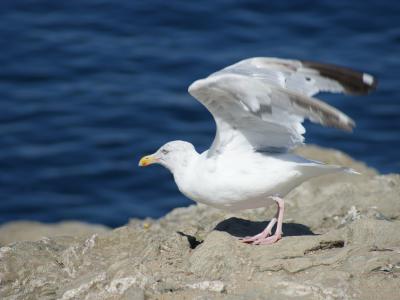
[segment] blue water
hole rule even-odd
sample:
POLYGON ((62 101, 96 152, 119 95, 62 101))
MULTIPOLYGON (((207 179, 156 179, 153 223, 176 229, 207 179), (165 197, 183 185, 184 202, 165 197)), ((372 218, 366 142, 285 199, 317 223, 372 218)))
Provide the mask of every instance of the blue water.
POLYGON ((356 120, 357 127, 353 135, 307 123, 308 142, 339 149, 383 172, 400 172, 400 98, 400 1, 151 1, 87 1, 2 1, 0 7, 0 223, 18 219, 26 219, 50 222, 73 219, 116 226, 126 223, 130 217, 160 217, 175 207, 187 205, 191 202, 178 192, 169 173, 161 167, 139 169, 136 164, 141 155, 152 152, 168 140, 181 139, 194 143, 199 151, 207 149, 214 135, 214 124, 208 112, 186 93, 191 82, 238 60, 253 56, 274 56, 331 62, 370 72, 379 78, 380 84, 378 91, 366 97, 353 97, 338 95, 321 96, 356 120))

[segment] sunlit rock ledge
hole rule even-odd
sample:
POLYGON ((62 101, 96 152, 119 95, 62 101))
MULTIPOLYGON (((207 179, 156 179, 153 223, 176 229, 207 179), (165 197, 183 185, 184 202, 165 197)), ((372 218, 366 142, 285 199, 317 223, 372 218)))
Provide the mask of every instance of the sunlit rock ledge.
POLYGON ((400 283, 400 175, 380 175, 374 170, 338 151, 309 146, 298 150, 302 155, 317 160, 347 166, 359 171, 361 175, 331 175, 314 179, 298 187, 287 196, 283 239, 274 245, 264 246, 254 246, 243 244, 236 238, 260 231, 273 214, 273 208, 248 211, 237 214, 230 214, 201 205, 194 205, 184 208, 177 208, 159 220, 133 220, 125 226, 112 230, 105 227, 75 222, 55 225, 17 222, 0 226, 0 299, 397 299, 400 283))

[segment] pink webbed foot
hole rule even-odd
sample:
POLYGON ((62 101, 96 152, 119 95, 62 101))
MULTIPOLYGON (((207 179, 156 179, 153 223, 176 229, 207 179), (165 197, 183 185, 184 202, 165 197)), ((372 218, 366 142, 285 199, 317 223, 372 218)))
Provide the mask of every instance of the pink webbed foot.
POLYGON ((281 239, 283 237, 279 234, 275 234, 273 235, 263 239, 259 239, 253 242, 252 243, 252 244, 257 245, 266 245, 275 243, 281 239))
POLYGON ((275 197, 270 197, 276 202, 278 207, 276 217, 271 220, 266 228, 260 233, 256 235, 251 237, 247 237, 240 239, 242 242, 251 244, 256 245, 263 245, 276 243, 278 241, 282 238, 283 212, 284 214, 284 200, 279 197, 273 196, 275 197), (274 235, 271 234, 272 229, 277 222, 277 227, 274 235))
POLYGON ((247 243, 252 243, 258 240, 267 238, 267 237, 271 236, 272 232, 272 228, 273 228, 277 221, 277 219, 276 218, 272 218, 267 227, 260 233, 253 236, 249 236, 242 238, 238 239, 242 242, 247 243))

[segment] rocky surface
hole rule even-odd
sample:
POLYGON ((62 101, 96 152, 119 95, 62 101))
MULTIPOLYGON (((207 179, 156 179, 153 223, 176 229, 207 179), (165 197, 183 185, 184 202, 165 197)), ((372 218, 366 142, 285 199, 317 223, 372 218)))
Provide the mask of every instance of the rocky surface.
MULTIPOLYGON (((400 299, 400 175, 378 175, 375 171, 337 151, 308 147, 300 150, 302 154, 327 162, 346 165, 360 171, 363 175, 334 175, 317 178, 303 184, 291 192, 286 199, 286 215, 284 227, 284 238, 276 244, 267 246, 252 246, 238 242, 237 237, 257 233, 267 224, 265 220, 273 216, 273 208, 248 211, 234 215, 203 206, 194 205, 186 208, 177 208, 160 220, 133 220, 126 226, 109 231, 103 228, 95 233, 86 230, 84 234, 58 233, 56 229, 47 232, 47 236, 35 241, 20 241, 4 245, 9 227, 0 229, 0 240, 3 246, 0 250, 0 299, 281 299, 400 299)), ((18 236, 26 240, 28 234, 18 236)))
POLYGON ((0 247, 12 243, 19 241, 37 241, 44 237, 69 236, 78 236, 85 237, 90 236, 96 233, 101 233, 111 230, 105 226, 101 225, 88 224, 81 222, 75 222, 69 221, 56 224, 43 224, 38 222, 28 221, 17 221, 1 226, 0 229, 0 247))

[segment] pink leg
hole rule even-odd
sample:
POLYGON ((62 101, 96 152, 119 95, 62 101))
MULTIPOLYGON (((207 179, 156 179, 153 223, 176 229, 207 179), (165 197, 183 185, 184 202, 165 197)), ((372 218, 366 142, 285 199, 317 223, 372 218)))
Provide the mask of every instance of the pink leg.
POLYGON ((273 195, 272 199, 276 202, 278 206, 277 215, 273 218, 265 229, 260 233, 252 237, 247 237, 241 240, 243 242, 259 245, 262 244, 272 244, 276 242, 281 239, 282 235, 282 229, 284 209, 284 200, 281 198, 273 195), (270 236, 271 234, 271 230, 277 221, 277 227, 274 235, 270 236))
POLYGON ((243 242, 248 243, 253 242, 259 239, 263 239, 271 235, 271 231, 277 221, 277 217, 273 217, 275 218, 271 219, 267 227, 260 233, 253 236, 249 236, 239 239, 243 242))

